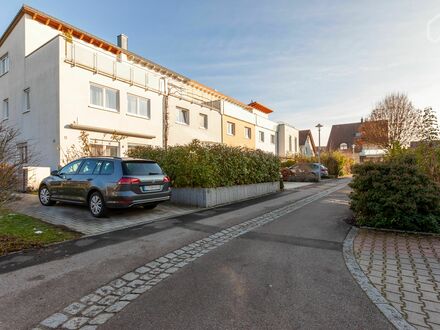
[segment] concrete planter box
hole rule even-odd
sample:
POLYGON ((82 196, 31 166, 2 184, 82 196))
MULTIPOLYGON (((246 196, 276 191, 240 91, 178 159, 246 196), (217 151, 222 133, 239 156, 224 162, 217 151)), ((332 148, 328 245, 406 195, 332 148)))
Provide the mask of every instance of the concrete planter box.
POLYGON ((216 206, 256 197, 276 192, 280 190, 280 182, 268 182, 264 183, 247 185, 240 185, 227 187, 211 188, 172 188, 171 202, 178 204, 190 205, 203 208, 216 206))

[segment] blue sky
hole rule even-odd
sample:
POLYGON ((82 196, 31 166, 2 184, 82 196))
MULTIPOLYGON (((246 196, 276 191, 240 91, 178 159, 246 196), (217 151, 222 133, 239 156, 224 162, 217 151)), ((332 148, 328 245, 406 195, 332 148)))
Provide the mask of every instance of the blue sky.
MULTIPOLYGON (((358 121, 369 113, 376 102, 392 91, 406 92, 417 107, 432 106, 437 112, 440 108, 440 43, 431 39, 440 36, 440 16, 428 27, 428 23, 440 14, 440 2, 436 0, 338 1, 172 1, 54 1, 31 0, 26 3, 114 43, 118 33, 128 34, 130 50, 245 102, 256 100, 274 109, 272 120, 287 122, 301 129, 314 127, 319 121, 325 125, 324 140, 332 124, 358 121)), ((23 3, 18 1, 3 1, 0 13, 0 30, 4 31, 23 3)))

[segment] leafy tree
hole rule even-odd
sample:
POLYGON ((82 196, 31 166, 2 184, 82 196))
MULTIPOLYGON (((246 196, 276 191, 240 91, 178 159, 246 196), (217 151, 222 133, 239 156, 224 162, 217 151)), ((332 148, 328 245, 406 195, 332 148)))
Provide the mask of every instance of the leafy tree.
POLYGON ((421 140, 424 141, 434 141, 439 139, 439 128, 436 115, 432 108, 428 107, 430 108, 425 108, 423 111, 421 127, 421 140))

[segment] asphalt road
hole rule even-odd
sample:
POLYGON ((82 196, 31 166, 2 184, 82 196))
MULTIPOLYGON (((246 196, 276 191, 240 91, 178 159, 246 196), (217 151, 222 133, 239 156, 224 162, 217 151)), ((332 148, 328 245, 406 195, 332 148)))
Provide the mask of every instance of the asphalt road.
MULTIPOLYGON (((389 329, 393 328, 353 280, 344 263, 342 252, 342 243, 350 228, 343 220, 350 215, 346 188, 312 203, 232 240, 191 263, 137 298, 100 328, 107 329, 357 329, 389 329)), ((72 302, 119 276, 149 261, 210 234, 323 191, 335 184, 303 187, 294 193, 281 195, 276 198, 261 199, 254 203, 243 204, 241 208, 227 207, 220 212, 209 210, 192 215, 195 219, 174 219, 120 232, 82 240, 77 242, 81 248, 72 255, 65 254, 69 249, 62 246, 53 250, 38 263, 33 262, 30 266, 13 270, 0 275, 0 329, 30 329, 48 316, 61 310, 72 302)))

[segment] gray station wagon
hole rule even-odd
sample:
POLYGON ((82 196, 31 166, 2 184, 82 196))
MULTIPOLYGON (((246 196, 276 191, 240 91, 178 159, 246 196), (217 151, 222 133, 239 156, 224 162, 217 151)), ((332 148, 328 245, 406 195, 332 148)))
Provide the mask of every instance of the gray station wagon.
POLYGON ((171 183, 169 177, 165 175, 159 165, 154 161, 138 159, 113 157, 86 157, 71 162, 57 171, 52 171, 50 176, 42 180, 39 189, 39 201, 46 206, 54 205, 58 201, 88 205, 93 216, 98 217, 104 216, 108 208, 126 208, 138 205, 148 209, 154 208, 161 202, 169 200, 171 195, 171 183))

